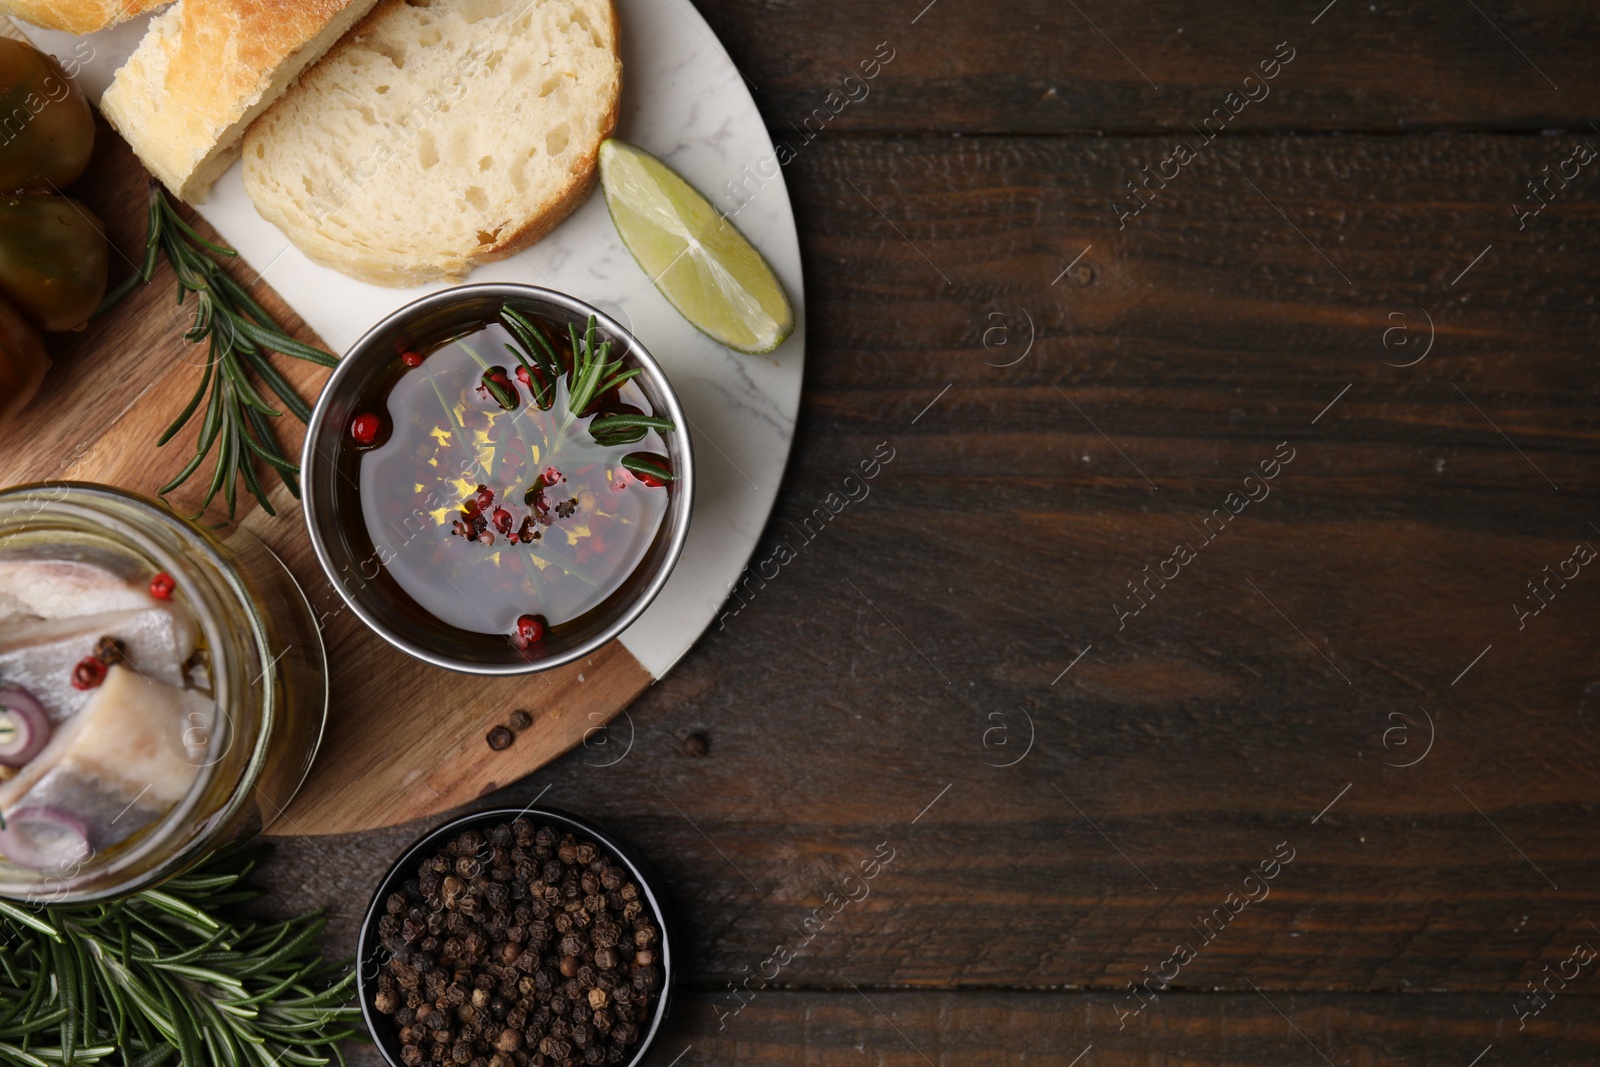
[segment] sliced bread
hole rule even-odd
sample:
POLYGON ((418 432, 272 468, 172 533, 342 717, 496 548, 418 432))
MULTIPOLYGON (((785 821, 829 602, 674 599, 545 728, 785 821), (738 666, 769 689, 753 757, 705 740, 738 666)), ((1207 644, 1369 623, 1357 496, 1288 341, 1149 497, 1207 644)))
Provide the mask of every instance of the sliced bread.
POLYGON ((170 0, 0 0, 0 14, 8 14, 39 27, 79 34, 90 33, 121 22, 165 4, 170 0))
POLYGON ((598 147, 616 125, 621 78, 618 25, 611 0, 387 0, 249 129, 244 145, 244 186, 261 215, 281 228, 308 257, 359 279, 392 287, 463 275, 478 263, 505 258, 543 237, 585 200, 596 180, 598 147))
POLYGON ((274 102, 301 71, 314 62, 373 6, 373 0, 181 0, 155 18, 136 51, 118 71, 100 106, 110 124, 127 139, 146 166, 180 199, 198 203, 237 154, 239 139, 251 121, 274 102))

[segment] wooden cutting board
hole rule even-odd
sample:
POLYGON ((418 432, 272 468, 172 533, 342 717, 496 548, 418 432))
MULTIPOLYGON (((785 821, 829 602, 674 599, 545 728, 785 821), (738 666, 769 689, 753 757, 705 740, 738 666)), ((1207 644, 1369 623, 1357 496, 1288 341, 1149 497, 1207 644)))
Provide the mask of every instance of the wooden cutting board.
MULTIPOLYGON (((270 516, 241 488, 237 516, 230 523, 219 502, 204 518, 224 538, 239 529, 256 535, 282 558, 316 608, 329 614, 324 631, 331 682, 330 708, 321 752, 299 797, 268 827, 269 834, 321 835, 386 826, 453 808, 528 774, 600 729, 653 681, 651 674, 616 640, 582 662, 522 679, 486 679, 440 671, 391 648, 342 606, 311 550, 299 504, 270 471, 259 470, 278 516, 270 516), (535 720, 504 752, 489 750, 484 735, 520 707, 535 720)), ((101 482, 152 495, 181 469, 193 453, 200 418, 160 450, 154 443, 192 395, 203 370, 204 351, 182 339, 194 313, 194 297, 178 306, 176 279, 164 263, 151 282, 80 333, 47 337, 54 365, 45 385, 26 413, 0 431, 0 486, 54 478, 101 482)), ((112 284, 131 273, 144 248, 148 177, 126 144, 101 123, 94 162, 83 180, 67 192, 99 214, 112 241, 112 284)), ((247 265, 235 262, 229 268, 284 328, 305 342, 324 344, 247 265)), ((307 363, 276 356, 277 365, 308 401, 314 400, 329 372, 307 363)), ((169 498, 181 513, 194 513, 209 478, 198 475, 169 498)), ((304 428, 287 415, 275 427, 286 451, 298 456, 304 428)), ((203 236, 218 241, 211 228, 186 208, 184 214, 203 236)))

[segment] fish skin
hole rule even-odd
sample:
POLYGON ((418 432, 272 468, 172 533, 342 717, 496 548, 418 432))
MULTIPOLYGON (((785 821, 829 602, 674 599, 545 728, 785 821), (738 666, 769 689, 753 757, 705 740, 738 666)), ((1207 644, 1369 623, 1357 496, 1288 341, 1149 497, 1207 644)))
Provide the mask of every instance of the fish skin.
POLYGON ((57 619, 160 606, 160 602, 149 593, 148 586, 117 573, 111 567, 84 559, 56 558, 0 557, 0 626, 30 618, 57 619))
POLYGON ((84 657, 92 655, 102 635, 122 641, 127 662, 134 671, 156 681, 178 687, 185 685, 184 666, 197 648, 198 627, 190 609, 179 603, 168 603, 140 610, 127 610, 67 618, 26 620, 0 626, 0 682, 27 690, 38 701, 52 722, 60 723, 81 710, 94 692, 75 689, 70 682, 73 669, 84 657))

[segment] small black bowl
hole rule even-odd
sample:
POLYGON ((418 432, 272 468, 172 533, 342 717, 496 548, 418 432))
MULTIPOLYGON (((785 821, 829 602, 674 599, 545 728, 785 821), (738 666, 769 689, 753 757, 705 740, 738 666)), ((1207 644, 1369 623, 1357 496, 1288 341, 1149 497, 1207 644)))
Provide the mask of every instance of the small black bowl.
POLYGON ((638 1067, 654 1043, 669 1010, 674 975, 669 930, 662 906, 650 879, 636 859, 609 834, 573 814, 553 809, 527 808, 498 808, 458 817, 432 830, 407 848, 389 869, 377 887, 362 924, 358 940, 357 992, 364 1020, 377 1048, 390 1067, 405 1067, 399 1055, 398 1029, 392 1017, 379 1013, 373 1005, 377 980, 388 955, 380 943, 378 924, 390 894, 399 891, 406 881, 416 878, 421 862, 442 848, 453 837, 467 829, 485 830, 524 816, 537 826, 547 824, 593 841, 629 872, 654 916, 660 933, 659 961, 662 969, 662 984, 655 1005, 631 1057, 622 1067, 638 1067))

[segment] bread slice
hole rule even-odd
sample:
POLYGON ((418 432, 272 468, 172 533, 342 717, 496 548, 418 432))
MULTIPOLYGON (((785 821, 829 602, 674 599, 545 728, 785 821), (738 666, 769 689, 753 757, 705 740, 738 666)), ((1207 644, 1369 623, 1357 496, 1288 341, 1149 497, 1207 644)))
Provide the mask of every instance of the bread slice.
POLYGON ((79 34, 94 32, 166 4, 170 0, 0 0, 0 14, 7 14, 39 27, 79 34))
POLYGON ((596 182, 598 146, 616 127, 621 79, 618 24, 611 0, 386 0, 249 130, 244 145, 244 186, 257 208, 313 260, 375 284, 398 286, 463 275, 478 263, 505 258, 542 238, 582 203, 596 182))
POLYGON ((119 70, 100 103, 107 120, 128 140, 144 164, 180 199, 198 203, 237 154, 239 138, 252 120, 272 104, 303 70, 314 62, 372 7, 374 0, 181 0, 155 18, 136 51, 119 70))

